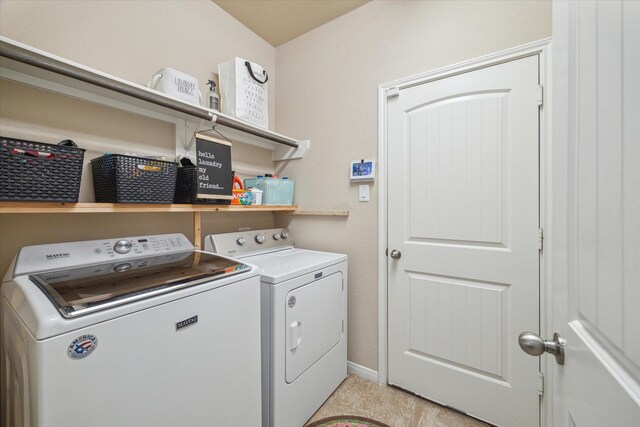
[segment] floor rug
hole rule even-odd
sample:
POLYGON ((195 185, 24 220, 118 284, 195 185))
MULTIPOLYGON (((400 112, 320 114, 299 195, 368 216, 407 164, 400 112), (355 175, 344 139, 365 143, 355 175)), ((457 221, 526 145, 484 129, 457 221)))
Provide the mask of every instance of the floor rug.
POLYGON ((389 425, 372 419, 356 416, 346 415, 348 416, 334 416, 325 418, 306 425, 306 427, 390 427, 389 425))

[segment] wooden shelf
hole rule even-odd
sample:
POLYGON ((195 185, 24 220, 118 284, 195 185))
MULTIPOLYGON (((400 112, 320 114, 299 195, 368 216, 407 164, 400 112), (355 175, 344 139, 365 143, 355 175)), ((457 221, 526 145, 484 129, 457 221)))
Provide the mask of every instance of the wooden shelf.
POLYGON ((297 209, 293 210, 288 210, 276 211, 277 214, 286 215, 296 215, 319 216, 349 216, 349 210, 341 209, 297 209))
POLYGON ((227 205, 199 205, 177 204, 124 204, 102 203, 59 203, 37 202, 0 202, 0 214, 31 214, 54 213, 144 213, 154 212, 158 213, 173 212, 185 212, 189 213, 200 212, 293 212, 297 210, 298 206, 281 206, 261 205, 257 206, 227 205))

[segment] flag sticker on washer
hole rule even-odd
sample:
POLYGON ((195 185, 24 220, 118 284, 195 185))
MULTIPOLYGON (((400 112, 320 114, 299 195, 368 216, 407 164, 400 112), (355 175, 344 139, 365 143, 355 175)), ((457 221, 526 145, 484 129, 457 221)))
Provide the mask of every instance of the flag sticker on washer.
POLYGON ((93 335, 89 334, 85 334, 76 338, 76 339, 72 341, 70 345, 68 346, 67 353, 70 358, 75 360, 84 358, 90 355, 97 348, 98 342, 97 337, 93 335))

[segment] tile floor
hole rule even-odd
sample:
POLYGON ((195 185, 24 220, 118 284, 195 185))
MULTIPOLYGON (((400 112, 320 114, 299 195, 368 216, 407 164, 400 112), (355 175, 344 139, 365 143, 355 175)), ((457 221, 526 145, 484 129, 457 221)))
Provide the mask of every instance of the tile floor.
POLYGON ((392 427, 469 427, 488 426, 488 424, 449 409, 396 388, 388 386, 382 386, 354 375, 349 375, 346 379, 309 421, 309 423, 327 417, 337 415, 358 415, 378 420, 387 424, 392 427))

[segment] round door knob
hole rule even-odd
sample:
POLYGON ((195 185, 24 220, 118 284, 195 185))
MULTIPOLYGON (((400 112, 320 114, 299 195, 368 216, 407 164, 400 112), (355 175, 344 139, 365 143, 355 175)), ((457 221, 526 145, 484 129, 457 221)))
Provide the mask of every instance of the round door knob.
POLYGON ((243 237, 239 237, 236 242, 237 242, 237 244, 241 246, 245 244, 246 243, 246 239, 243 237))
POLYGON ((273 239, 277 241, 278 240, 279 240, 281 236, 277 233, 273 234, 273 239))
POLYGON ((265 240, 265 236, 260 234, 255 237, 255 241, 260 244, 262 244, 265 240))
POLYGON ((115 243, 114 248, 115 251, 120 254, 125 254, 129 252, 132 248, 132 244, 130 241, 126 240, 120 240, 115 243))
POLYGON ((394 259, 400 259, 401 257, 401 252, 399 250, 395 249, 393 249, 390 253, 390 257, 394 259))
POLYGON ((284 232, 280 234, 281 238, 286 240, 289 236, 288 233, 284 232))
POLYGON ((535 356, 539 356, 543 354, 546 350, 546 346, 544 340, 538 335, 532 332, 524 332, 519 335, 518 341, 520 346, 522 350, 528 354, 535 356))
POLYGON ((553 340, 549 341, 542 339, 538 334, 531 332, 524 332, 519 335, 518 342, 522 350, 528 354, 535 356, 539 356, 546 352, 547 352, 555 356, 556 362, 562 366, 564 363, 564 347, 565 341, 558 333, 554 333, 553 340))

